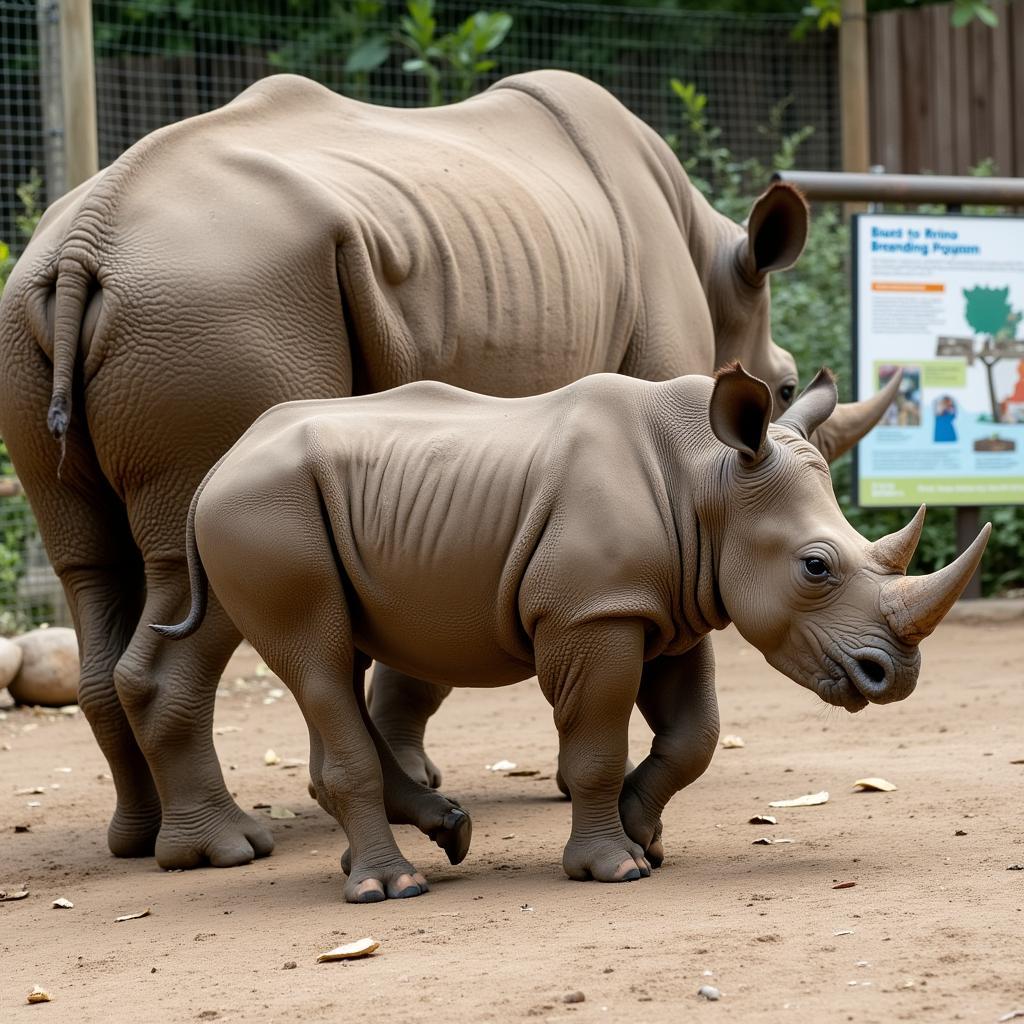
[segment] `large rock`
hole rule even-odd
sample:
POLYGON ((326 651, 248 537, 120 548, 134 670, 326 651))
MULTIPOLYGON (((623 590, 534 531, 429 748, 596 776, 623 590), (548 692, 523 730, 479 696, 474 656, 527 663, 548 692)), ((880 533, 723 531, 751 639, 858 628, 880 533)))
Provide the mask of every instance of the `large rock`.
POLYGON ((15 643, 5 638, 0 638, 0 689, 6 687, 16 675, 22 663, 23 655, 22 649, 15 643))
POLYGON ((19 647, 23 657, 20 669, 7 688, 16 702, 29 705, 62 706, 77 703, 80 670, 77 639, 74 629, 55 627, 36 630, 14 639, 14 644, 19 647))

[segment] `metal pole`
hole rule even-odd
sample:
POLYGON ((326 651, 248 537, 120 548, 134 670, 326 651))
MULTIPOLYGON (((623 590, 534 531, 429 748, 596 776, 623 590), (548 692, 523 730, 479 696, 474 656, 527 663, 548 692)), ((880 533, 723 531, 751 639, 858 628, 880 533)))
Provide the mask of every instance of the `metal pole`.
POLYGON ((91 0, 59 0, 60 16, 61 69, 62 75, 67 189, 71 190, 98 172, 98 150, 91 0))
POLYGON ((37 31, 39 47, 39 70, 42 116, 44 136, 43 142, 45 165, 45 197, 47 202, 52 202, 67 191, 65 152, 64 110, 61 84, 60 13, 59 0, 41 0, 37 7, 37 31))

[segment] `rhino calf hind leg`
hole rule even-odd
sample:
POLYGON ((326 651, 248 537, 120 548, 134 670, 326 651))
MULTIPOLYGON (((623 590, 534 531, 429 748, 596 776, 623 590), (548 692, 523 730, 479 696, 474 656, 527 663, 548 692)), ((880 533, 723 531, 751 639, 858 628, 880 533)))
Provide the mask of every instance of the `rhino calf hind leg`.
POLYGON ((323 523, 318 493, 308 479, 277 481, 292 498, 286 505, 276 493, 266 494, 238 485, 221 496, 213 484, 205 491, 197 520, 200 550, 211 584, 228 614, 266 663, 292 691, 309 728, 311 742, 310 775, 317 800, 343 827, 351 848, 351 871, 343 889, 346 900, 357 904, 417 896, 429 890, 426 879, 400 852, 385 813, 384 777, 377 748, 363 718, 357 693, 362 691, 368 659, 354 647, 348 607, 327 523, 323 523))
POLYGON ((643 628, 638 622, 627 620, 590 622, 569 629, 543 620, 536 629, 534 640, 538 675, 542 690, 552 705, 560 739, 559 768, 572 797, 572 832, 563 854, 563 866, 569 877, 578 880, 593 879, 606 882, 631 881, 651 874, 643 848, 626 835, 620 817, 619 802, 627 756, 629 717, 638 692, 643 661, 643 628))
POLYGON ((424 740, 427 722, 451 692, 451 686, 434 684, 414 678, 378 662, 373 669, 369 701, 369 710, 376 727, 387 742, 405 773, 414 780, 432 788, 439 788, 443 775, 425 751, 424 740))

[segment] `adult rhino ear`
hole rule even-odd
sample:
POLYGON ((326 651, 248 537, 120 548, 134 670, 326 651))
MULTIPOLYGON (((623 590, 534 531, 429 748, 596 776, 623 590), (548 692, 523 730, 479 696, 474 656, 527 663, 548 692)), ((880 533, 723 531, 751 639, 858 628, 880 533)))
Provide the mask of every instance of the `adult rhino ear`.
POLYGON ((755 201, 747 220, 746 252, 742 255, 745 274, 752 284, 760 285, 768 273, 788 269, 797 261, 806 243, 809 226, 809 209, 806 201, 798 189, 787 183, 776 182, 755 201))
POLYGON ((831 416, 837 405, 838 395, 834 377, 831 371, 823 367, 804 391, 800 394, 792 405, 777 422, 779 426, 787 428, 795 432, 805 439, 809 439, 814 431, 831 416))
POLYGON ((765 382, 746 373, 737 361, 717 372, 709 406, 709 421, 713 433, 722 443, 738 451, 745 465, 752 466, 763 458, 767 450, 767 432, 772 415, 773 404, 771 390, 765 382))

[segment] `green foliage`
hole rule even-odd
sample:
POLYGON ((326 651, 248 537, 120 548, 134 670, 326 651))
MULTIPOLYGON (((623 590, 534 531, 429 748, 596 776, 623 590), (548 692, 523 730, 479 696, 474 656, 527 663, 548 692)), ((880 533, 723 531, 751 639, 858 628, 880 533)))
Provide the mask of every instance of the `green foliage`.
POLYGON ((439 35, 434 10, 434 0, 408 0, 408 14, 401 18, 398 42, 414 55, 402 64, 404 71, 425 76, 427 84, 429 105, 434 106, 467 98, 475 92, 479 76, 495 68, 496 59, 486 56, 501 46, 514 22, 508 13, 477 11, 449 33, 439 35))
MULTIPOLYGON (((23 210, 15 218, 15 223, 21 243, 26 243, 34 231, 42 214, 41 198, 43 183, 40 174, 33 168, 29 181, 23 183, 17 187, 16 194, 23 210)), ((2 294, 15 263, 16 258, 9 244, 0 239, 0 294, 2 294)))
MULTIPOLYGON (((807 248, 795 268, 772 278, 772 326, 774 339, 795 356, 802 381, 808 382, 820 366, 827 365, 837 372, 841 399, 850 401, 851 331, 851 306, 848 263, 851 236, 837 206, 821 206, 811 219, 807 248)), ((774 141, 774 154, 767 166, 756 160, 739 158, 721 143, 719 130, 707 122, 707 99, 693 87, 676 81, 671 86, 682 105, 684 133, 669 140, 696 184, 717 209, 736 220, 743 220, 757 194, 767 185, 771 170, 793 166, 801 142, 811 133, 807 129, 786 135, 780 131, 782 109, 777 109, 762 133, 774 141)), ((982 521, 992 521, 993 531, 982 565, 982 587, 989 596, 1024 584, 1024 565, 1019 554, 1024 548, 1024 507, 982 508, 982 521)), ((862 535, 872 540, 903 527, 913 512, 909 509, 861 509, 852 503, 852 453, 840 458, 832 467, 834 487, 845 516, 862 535)), ((954 509, 933 507, 930 511, 912 571, 921 573, 933 571, 948 563, 956 554, 954 509)), ((1007 323, 1007 308, 994 304, 986 325, 1007 323)), ((992 165, 988 161, 971 173, 991 173, 992 165)))

